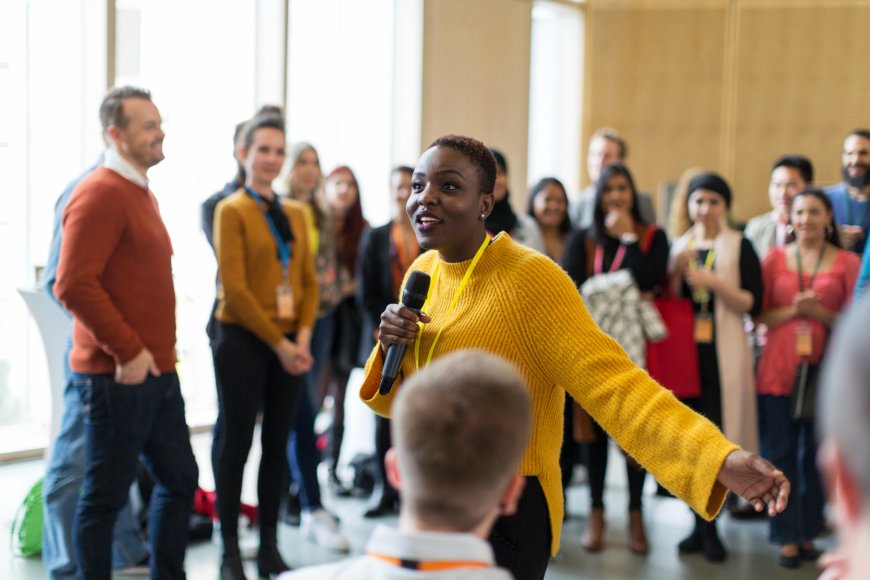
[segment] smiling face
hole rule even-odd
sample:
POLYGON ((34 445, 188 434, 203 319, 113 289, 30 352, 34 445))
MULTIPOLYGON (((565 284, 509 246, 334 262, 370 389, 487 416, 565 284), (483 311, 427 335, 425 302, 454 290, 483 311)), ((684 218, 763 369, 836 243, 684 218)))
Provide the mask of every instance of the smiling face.
POLYGON ((144 174, 146 170, 162 161, 164 156, 162 147, 165 135, 162 130, 162 121, 159 111, 152 101, 142 98, 129 98, 123 100, 123 114, 127 122, 123 128, 113 125, 109 127, 108 132, 120 154, 144 174))
POLYGON ((411 186, 412 174, 405 171, 394 171, 391 176, 390 181, 390 186, 391 198, 395 205, 398 214, 404 213, 406 205, 411 194, 411 186))
POLYGON ((321 170, 318 155, 314 150, 309 148, 304 150, 299 156, 294 165, 291 172, 290 181, 291 189, 294 194, 308 194, 316 188, 321 177, 321 170))
POLYGON ((787 223, 788 219, 788 208, 791 201, 797 193, 805 189, 808 185, 797 168, 785 166, 780 166, 772 171, 769 187, 769 199, 775 215, 780 222, 787 223))
POLYGON ((845 181, 853 187, 862 188, 870 184, 870 140, 858 135, 851 135, 845 140, 842 158, 842 174, 845 181))
POLYGON ((601 200, 602 208, 605 214, 612 212, 630 213, 634 205, 633 198, 633 193, 630 182, 626 176, 619 174, 613 174, 607 181, 601 200))
POLYGON ((795 198, 791 209, 790 218, 795 231, 796 238, 800 241, 814 242, 825 238, 827 228, 832 224, 832 216, 822 201, 815 196, 805 194, 795 198))
POLYGON ((333 173, 326 181, 324 188, 326 200, 331 210, 341 215, 346 214, 353 206, 357 202, 358 190, 356 182, 351 173, 345 170, 341 170, 333 173))
POLYGON ((490 212, 493 204, 493 194, 480 191, 478 168, 461 152, 451 148, 435 146, 424 152, 417 165, 412 178, 411 193, 405 208, 416 232, 418 242, 422 248, 436 250, 446 262, 456 262, 471 259, 485 236, 484 219, 490 212))
POLYGON ((251 145, 246 149, 240 150, 241 160, 245 168, 249 183, 257 192, 266 189, 271 190, 271 183, 279 174, 286 158, 285 134, 276 128, 268 127, 263 127, 255 130, 251 138, 251 145))
POLYGON ((544 188, 535 195, 532 207, 534 217, 542 228, 559 228, 563 222, 566 214, 568 205, 565 191, 553 183, 548 183, 544 188))
POLYGON ((615 163, 624 161, 619 144, 616 141, 600 136, 593 139, 589 144, 589 150, 587 156, 587 170, 591 183, 596 183, 604 167, 615 163))
POLYGON ((717 231, 726 214, 727 210, 725 199, 720 195, 713 191, 705 189, 696 189, 690 195, 688 200, 689 214, 693 223, 702 225, 707 231, 717 231))

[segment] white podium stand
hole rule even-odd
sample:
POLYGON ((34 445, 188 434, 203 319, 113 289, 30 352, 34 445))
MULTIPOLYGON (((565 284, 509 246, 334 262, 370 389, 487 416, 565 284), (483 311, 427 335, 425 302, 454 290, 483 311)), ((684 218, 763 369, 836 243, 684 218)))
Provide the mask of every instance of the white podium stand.
MULTIPOLYGON (((68 340, 72 331, 72 322, 57 303, 41 288, 18 289, 37 325, 43 342, 49 376, 51 392, 51 417, 50 446, 54 442, 60 427, 60 423, 64 408, 64 391, 66 383, 63 358, 66 350, 68 340)), ((50 458, 50 449, 47 449, 45 457, 50 458)))

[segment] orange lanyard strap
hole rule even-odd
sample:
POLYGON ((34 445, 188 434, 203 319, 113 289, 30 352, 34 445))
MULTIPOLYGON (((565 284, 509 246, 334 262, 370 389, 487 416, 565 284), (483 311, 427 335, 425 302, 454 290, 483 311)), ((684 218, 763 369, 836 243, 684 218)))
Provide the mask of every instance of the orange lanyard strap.
MULTIPOLYGON (((459 286, 455 292, 445 317, 448 321, 477 264, 491 241, 487 234, 473 258, 462 279, 459 286)), ((427 297, 422 309, 423 312, 427 312, 436 283, 438 277, 440 262, 440 257, 431 276, 431 282, 428 290, 427 297)), ((415 370, 420 370, 420 344, 424 326, 423 323, 418 323, 420 329, 414 346, 415 370)), ((426 357, 424 366, 428 365, 431 361, 437 343, 445 326, 442 326, 436 335, 426 357)))
POLYGON ((492 567, 489 563, 478 561, 426 561, 410 560, 387 556, 382 554, 372 553, 368 553, 368 557, 374 558, 401 568, 405 569, 422 571, 426 572, 450 570, 464 568, 471 568, 484 569, 492 567))

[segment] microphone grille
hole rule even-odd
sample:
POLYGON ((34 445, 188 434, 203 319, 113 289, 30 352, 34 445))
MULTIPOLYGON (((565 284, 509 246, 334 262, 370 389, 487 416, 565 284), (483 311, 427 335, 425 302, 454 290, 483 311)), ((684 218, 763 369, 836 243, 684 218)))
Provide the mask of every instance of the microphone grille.
POLYGON ((421 294, 425 295, 428 291, 430 283, 430 276, 426 273, 415 269, 410 275, 406 284, 405 291, 416 294, 421 294))

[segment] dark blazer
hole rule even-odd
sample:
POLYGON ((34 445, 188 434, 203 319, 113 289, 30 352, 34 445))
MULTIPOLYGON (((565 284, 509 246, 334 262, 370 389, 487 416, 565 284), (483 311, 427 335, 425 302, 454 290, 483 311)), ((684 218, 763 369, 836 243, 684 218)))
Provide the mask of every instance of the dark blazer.
POLYGON ((394 294, 392 287, 391 268, 390 236, 392 221, 384 225, 370 229, 366 232, 360 247, 360 255, 358 260, 357 287, 357 301, 363 313, 363 346, 369 350, 374 346, 373 333, 379 326, 381 315, 388 305, 398 301, 398 296, 394 294))

